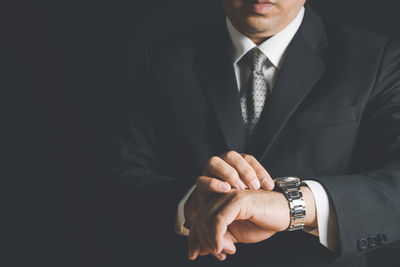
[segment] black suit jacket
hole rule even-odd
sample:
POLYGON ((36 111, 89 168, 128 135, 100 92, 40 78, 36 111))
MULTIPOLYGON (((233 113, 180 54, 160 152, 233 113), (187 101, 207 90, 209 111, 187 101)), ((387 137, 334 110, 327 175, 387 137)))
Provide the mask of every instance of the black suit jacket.
MULTIPOLYGON (((337 214, 339 237, 339 246, 336 253, 331 253, 319 243, 318 238, 302 231, 278 233, 271 238, 257 244, 239 245, 236 255, 228 257, 225 264, 237 266, 365 266, 365 253, 400 239, 400 48, 385 39, 368 33, 339 28, 323 20, 307 6, 303 23, 289 46, 272 94, 267 101, 260 122, 259 149, 252 152, 273 177, 293 176, 319 181, 329 194, 337 214)), ((118 228, 122 230, 119 242, 122 246, 121 261, 128 266, 130 262, 143 266, 154 264, 172 266, 188 265, 211 266, 219 262, 211 257, 203 257, 193 263, 187 262, 185 238, 177 236, 174 232, 175 218, 178 202, 201 173, 206 161, 212 156, 232 150, 246 153, 245 134, 239 102, 239 96, 231 60, 230 42, 224 20, 220 20, 197 28, 192 31, 179 34, 150 43, 145 50, 143 73, 137 77, 129 113, 116 153, 117 157, 109 171, 119 183, 120 213, 118 228)))

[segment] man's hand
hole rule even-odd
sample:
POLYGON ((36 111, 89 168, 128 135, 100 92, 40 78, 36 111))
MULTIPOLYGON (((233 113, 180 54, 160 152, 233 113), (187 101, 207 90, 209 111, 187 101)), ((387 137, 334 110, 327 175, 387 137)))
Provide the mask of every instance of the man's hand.
POLYGON ((261 187, 268 190, 272 190, 274 186, 272 179, 269 174, 265 169, 253 156, 245 154, 240 154, 234 151, 230 151, 219 156, 215 156, 210 158, 205 167, 203 172, 203 176, 210 177, 214 177, 227 182, 233 187, 237 189, 242 189, 249 188, 257 191, 261 187))
MULTIPOLYGON (((268 238, 277 232, 287 229, 290 223, 290 219, 288 202, 286 198, 282 193, 263 190, 254 191, 244 190, 235 190, 224 195, 216 196, 202 209, 195 219, 189 234, 189 259, 193 260, 199 255, 204 255, 210 253, 217 255, 219 259, 224 260, 226 256, 230 251, 235 252, 234 243, 238 242, 247 243, 254 243, 259 242, 268 238), (228 253, 226 248, 229 248, 228 253)), ((310 190, 306 187, 302 187, 307 209, 307 214, 305 222, 306 226, 316 226, 316 216, 314 199, 310 190)))
POLYGON ((193 260, 199 255, 210 253, 218 255, 222 252, 224 248, 231 248, 234 242, 253 243, 261 241, 268 238, 278 231, 283 231, 288 227, 290 220, 288 203, 284 195, 277 192, 262 190, 233 190, 227 194, 216 196, 210 201, 207 204, 196 217, 192 225, 189 236, 189 259, 193 260), (229 230, 227 228, 232 224, 229 230))
POLYGON ((240 154, 234 151, 231 151, 219 156, 210 157, 203 171, 202 176, 198 177, 196 181, 196 188, 190 196, 185 204, 184 209, 185 219, 186 225, 190 225, 197 212, 202 208, 213 193, 226 193, 230 191, 232 187, 238 189, 243 189, 248 188, 256 190, 261 187, 268 190, 272 190, 274 187, 274 183, 270 175, 265 169, 253 156, 245 154, 240 154))

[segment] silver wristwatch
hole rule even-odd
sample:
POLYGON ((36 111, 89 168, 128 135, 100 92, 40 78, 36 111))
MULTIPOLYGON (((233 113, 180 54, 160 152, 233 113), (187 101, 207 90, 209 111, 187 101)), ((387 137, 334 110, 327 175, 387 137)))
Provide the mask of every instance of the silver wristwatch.
POLYGON ((303 229, 306 212, 305 205, 302 192, 300 190, 300 185, 304 185, 299 178, 295 177, 281 177, 279 178, 273 179, 277 186, 281 189, 288 200, 290 209, 290 220, 291 218, 290 224, 287 230, 291 231, 303 229))

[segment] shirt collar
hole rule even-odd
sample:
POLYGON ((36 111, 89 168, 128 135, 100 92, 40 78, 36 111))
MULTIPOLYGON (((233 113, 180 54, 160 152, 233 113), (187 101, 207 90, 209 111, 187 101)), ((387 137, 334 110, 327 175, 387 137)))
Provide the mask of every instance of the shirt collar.
MULTIPOLYGON (((299 13, 294 20, 281 31, 268 39, 258 46, 260 50, 269 60, 276 68, 280 68, 284 54, 287 48, 300 26, 302 22, 304 15, 305 10, 303 6, 299 13)), ((232 24, 228 17, 226 17, 226 22, 228 31, 233 47, 234 52, 233 59, 234 64, 238 63, 238 62, 248 51, 257 46, 256 44, 252 42, 249 38, 237 30, 232 24)))

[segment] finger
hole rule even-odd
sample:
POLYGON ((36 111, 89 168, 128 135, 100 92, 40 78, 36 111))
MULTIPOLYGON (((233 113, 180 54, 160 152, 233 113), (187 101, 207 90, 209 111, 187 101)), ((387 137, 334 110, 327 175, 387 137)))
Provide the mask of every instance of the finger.
POLYGON ((203 175, 211 177, 215 177, 227 182, 232 186, 238 189, 245 189, 246 187, 245 183, 242 181, 240 177, 238 172, 230 165, 221 158, 216 156, 213 156, 207 163, 203 175))
MULTIPOLYGON (((213 196, 204 208, 204 213, 199 218, 200 220, 192 226, 191 230, 192 229, 196 228, 197 237, 201 248, 201 250, 208 250, 217 254, 222 253, 222 249, 217 250, 217 242, 215 236, 215 230, 214 226, 216 225, 217 216, 223 208, 231 203, 233 198, 235 198, 236 194, 227 194, 213 196)), ((222 243, 219 245, 223 248, 225 244, 222 243)), ((235 191, 240 192, 239 189, 235 191)))
MULTIPOLYGON (((236 253, 236 246, 235 246, 233 241, 236 240, 230 233, 229 231, 225 234, 223 242, 223 248, 221 253, 229 254, 232 255, 236 253)), ((221 254, 219 253, 215 253, 217 252, 213 251, 212 254, 221 254)))
POLYGON ((270 190, 274 190, 273 189, 275 185, 271 177, 264 167, 262 166, 254 156, 245 154, 241 154, 244 159, 246 160, 256 173, 261 185, 264 189, 270 190))
POLYGON ((239 175, 241 180, 250 188, 254 190, 258 190, 260 187, 260 183, 256 173, 252 167, 242 156, 242 155, 234 151, 230 151, 221 156, 224 161, 230 165, 237 171, 239 175))
POLYGON ((230 241, 233 245, 233 247, 235 248, 236 251, 236 247, 234 245, 236 243, 238 243, 238 241, 234 235, 229 231, 227 231, 224 236, 225 239, 230 241))
POLYGON ((212 236, 209 235, 209 225, 205 223, 201 223, 201 224, 196 225, 197 231, 197 237, 198 243, 200 246, 200 251, 205 251, 209 252, 207 254, 214 251, 214 246, 212 236))
POLYGON ((252 217, 247 212, 241 213, 242 208, 240 203, 236 202, 232 202, 230 204, 221 209, 221 210, 216 216, 214 227, 214 240, 216 244, 216 252, 219 253, 222 251, 226 239, 224 237, 228 229, 228 225, 230 225, 233 221, 237 219, 242 220, 246 220, 250 218, 244 216, 248 216, 252 217))
POLYGON ((236 246, 234 244, 234 239, 232 235, 228 230, 224 236, 224 247, 222 251, 223 252, 227 254, 228 254, 232 255, 236 253, 236 246))
POLYGON ((202 249, 201 247, 199 254, 199 256, 204 256, 210 254, 214 253, 213 252, 207 249, 202 249))
POLYGON ((218 179, 205 176, 201 176, 197 178, 196 182, 196 186, 199 191, 205 193, 225 193, 230 191, 231 187, 231 185, 227 182, 222 181, 218 179))
POLYGON ((222 252, 225 246, 225 241, 224 236, 227 230, 228 224, 226 223, 226 219, 220 216, 218 216, 216 220, 216 222, 214 228, 213 240, 215 244, 214 249, 215 247, 215 249, 214 253, 218 254, 222 252))
POLYGON ((200 250, 199 244, 197 240, 196 233, 191 229, 189 233, 188 240, 188 248, 189 246, 188 255, 188 259, 190 260, 194 260, 198 257, 200 250))
POLYGON ((223 261, 226 259, 226 253, 222 252, 218 254, 214 253, 211 254, 218 259, 218 260, 223 261))

